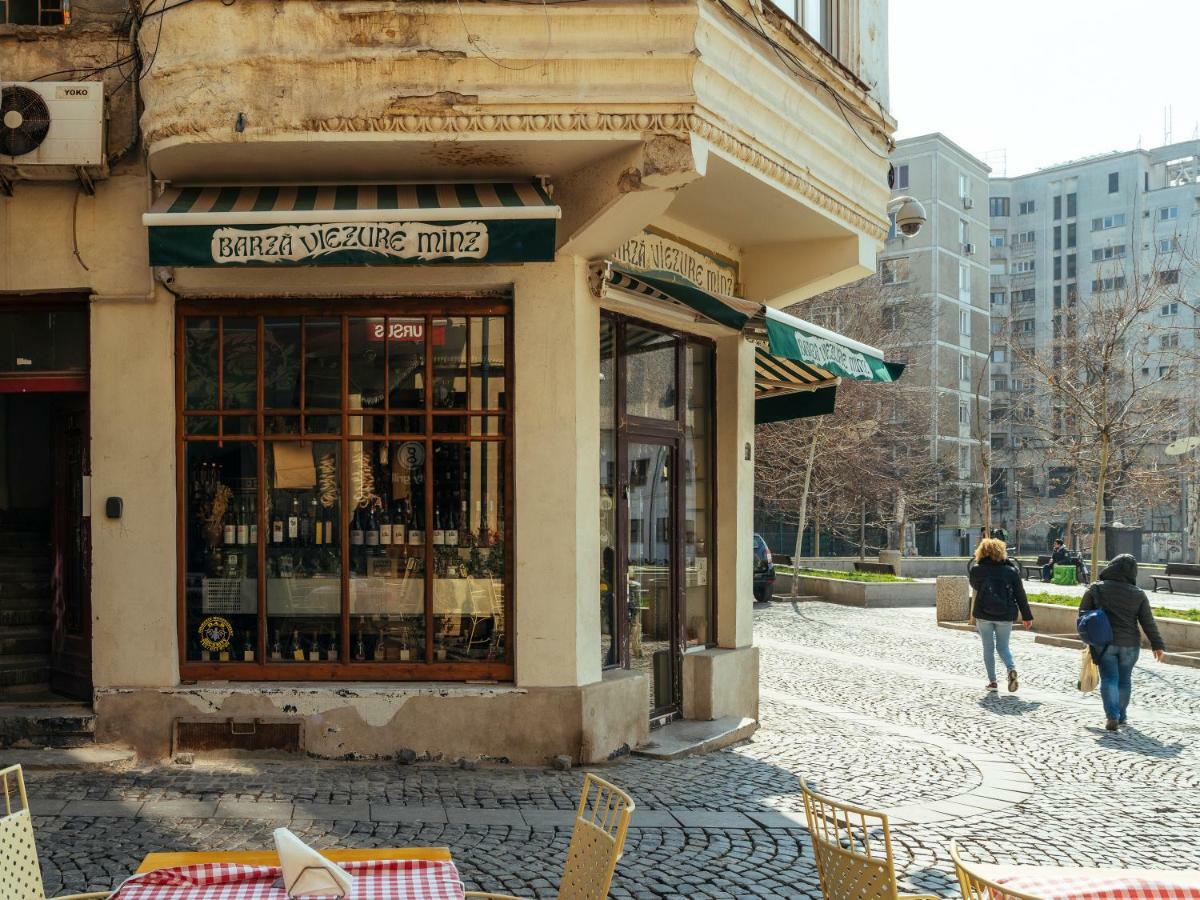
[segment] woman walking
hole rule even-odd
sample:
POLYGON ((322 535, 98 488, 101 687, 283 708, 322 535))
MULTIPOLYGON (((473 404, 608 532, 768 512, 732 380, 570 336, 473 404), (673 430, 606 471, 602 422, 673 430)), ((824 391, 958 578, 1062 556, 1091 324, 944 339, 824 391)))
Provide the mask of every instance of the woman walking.
POLYGON ((969 581, 976 593, 973 610, 977 631, 982 638, 984 662, 989 680, 988 691, 997 691, 995 655, 997 651, 1007 669, 1007 685, 1010 693, 1018 690, 1018 677, 1009 644, 1012 627, 1019 610, 1025 629, 1032 628, 1032 616, 1020 575, 1015 563, 1007 557, 1005 544, 997 539, 989 538, 980 541, 973 561, 969 568, 969 581))
POLYGON ((1141 639, 1139 628, 1146 636, 1156 659, 1161 662, 1165 652, 1165 645, 1159 632, 1146 594, 1137 585, 1137 561, 1131 554, 1120 554, 1100 574, 1100 580, 1087 589, 1079 606, 1080 615, 1095 608, 1104 610, 1112 629, 1113 641, 1105 647, 1091 647, 1091 654, 1100 671, 1100 691, 1108 731, 1117 731, 1119 726, 1127 722, 1127 708, 1130 700, 1132 672, 1140 653, 1141 639))

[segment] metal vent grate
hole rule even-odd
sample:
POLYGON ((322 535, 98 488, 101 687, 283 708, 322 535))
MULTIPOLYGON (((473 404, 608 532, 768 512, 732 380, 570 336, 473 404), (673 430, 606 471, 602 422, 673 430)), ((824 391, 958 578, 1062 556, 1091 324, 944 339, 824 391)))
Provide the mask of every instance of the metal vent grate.
POLYGON ((227 750, 268 750, 290 752, 300 752, 302 744, 301 724, 297 722, 266 722, 259 720, 246 720, 227 719, 192 721, 175 720, 174 752, 197 752, 227 750))

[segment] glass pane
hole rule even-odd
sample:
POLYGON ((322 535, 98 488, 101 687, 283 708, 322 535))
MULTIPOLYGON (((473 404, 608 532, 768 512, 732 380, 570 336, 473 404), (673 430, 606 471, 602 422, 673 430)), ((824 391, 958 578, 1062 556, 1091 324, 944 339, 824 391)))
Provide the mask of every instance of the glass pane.
POLYGON ((341 417, 336 415, 305 416, 305 428, 307 433, 312 434, 340 434, 341 430, 341 417))
POLYGON ((712 350, 710 346, 689 343, 686 348, 686 416, 684 442, 684 475, 685 510, 684 539, 685 590, 684 633, 687 646, 702 646, 713 642, 715 637, 712 632, 712 580, 710 576, 712 489, 711 459, 713 411, 712 384, 712 350))
POLYGON ((672 600, 670 565, 671 551, 671 522, 670 451, 666 445, 630 443, 628 447, 629 481, 628 564, 627 577, 630 611, 629 655, 631 667, 645 673, 651 683, 650 702, 652 711, 667 710, 675 704, 674 673, 677 666, 672 638, 672 600))
POLYGON ((384 405, 384 376, 386 343, 373 339, 372 319, 353 317, 348 320, 349 334, 349 403, 350 409, 382 409, 384 405))
POLYGON ((186 651, 188 660, 208 662, 255 661, 257 644, 257 457, 254 443, 227 444, 223 447, 208 442, 190 442, 186 449, 187 507, 185 517, 185 567, 186 651))
POLYGON ((433 418, 433 430, 435 434, 466 434, 468 426, 468 417, 464 416, 446 415, 435 415, 433 418))
POLYGON ((268 444, 268 517, 267 574, 268 660, 275 662, 303 662, 338 661, 341 651, 341 538, 338 442, 279 441, 268 444))
POLYGON ((603 666, 619 665, 620 655, 618 642, 620 632, 617 614, 615 519, 616 473, 617 460, 615 418, 615 324, 611 319, 602 318, 600 325, 600 452, 599 465, 601 570, 599 591, 600 595, 601 652, 603 666))
POLYGON ((630 324, 626 326, 624 349, 626 365, 626 405, 628 415, 668 420, 674 419, 677 393, 675 361, 676 340, 669 335, 630 324))
POLYGON ((351 658, 357 661, 422 662, 425 658, 425 581, 426 537, 423 530, 425 497, 425 446, 424 442, 350 443, 351 490, 354 501, 350 529, 350 578, 351 658))
POLYGON ((40 312, 0 312, 0 372, 10 373, 47 372, 86 372, 88 364, 88 313, 84 310, 60 310, 40 312))
POLYGON ((406 434, 424 435, 425 430, 425 415, 397 415, 390 417, 389 427, 391 435, 406 434))
POLYGON ((251 409, 257 406, 257 320, 253 318, 223 317, 223 340, 224 366, 223 377, 225 409, 251 409))
POLYGON ((185 323, 184 350, 185 356, 185 405, 187 409, 216 409, 218 405, 217 397, 218 377, 218 338, 217 319, 213 317, 200 318, 186 318, 185 323))
POLYGON ((264 389, 264 406, 268 408, 298 409, 300 405, 301 326, 299 317, 281 318, 268 317, 264 321, 263 365, 264 389))
POLYGON ((466 364, 467 320, 463 318, 433 319, 433 329, 431 337, 433 360, 433 394, 432 401, 434 409, 453 409, 466 407, 466 364))
POLYGON ((266 415, 264 421, 265 433, 276 435, 300 435, 300 417, 289 415, 266 415))
POLYGON ((189 416, 185 418, 185 433, 191 435, 217 435, 217 417, 213 416, 189 416))
POLYGON ((371 435, 383 435, 385 427, 385 415, 372 415, 370 416, 350 416, 348 423, 350 436, 371 435))
POLYGON ((389 404, 392 409, 424 409, 425 403, 424 387, 425 375, 425 322, 423 318, 392 318, 387 320, 389 404))
POLYGON ((305 408, 338 409, 342 407, 342 353, 341 320, 334 318, 305 318, 304 323, 305 361, 305 408))
POLYGON ((433 449, 434 517, 432 528, 432 546, 434 557, 433 603, 434 661, 477 660, 505 660, 506 644, 503 583, 505 563, 503 537, 504 447, 498 443, 436 442, 433 449))
POLYGON ((253 415, 243 415, 239 416, 223 416, 223 433, 228 436, 243 436, 256 434, 257 428, 257 417, 253 415))
POLYGON ((505 382, 505 319, 501 317, 473 317, 470 321, 471 392, 470 405, 472 409, 499 409, 506 407, 505 382))
POLYGON ((504 418, 499 416, 472 416, 470 420, 470 434, 474 436, 491 436, 503 434, 504 424, 504 418))

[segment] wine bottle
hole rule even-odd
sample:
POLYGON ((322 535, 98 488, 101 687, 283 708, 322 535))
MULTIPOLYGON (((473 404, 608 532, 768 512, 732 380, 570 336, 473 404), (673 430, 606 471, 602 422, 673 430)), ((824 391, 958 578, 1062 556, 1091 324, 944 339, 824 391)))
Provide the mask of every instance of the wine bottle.
POLYGON ((371 505, 366 514, 365 537, 365 544, 370 547, 377 547, 380 542, 380 527, 378 519, 376 505, 371 505))
POLYGON ((393 517, 393 524, 392 528, 393 536, 393 544, 400 545, 406 544, 408 539, 407 528, 407 518, 405 510, 405 501, 401 499, 397 499, 395 503, 395 511, 393 517))
POLYGON ((304 546, 311 546, 314 542, 314 536, 315 522, 317 511, 317 501, 314 495, 302 511, 299 531, 300 543, 304 546))
POLYGON ((366 656, 365 648, 362 636, 361 627, 360 625, 357 635, 354 654, 354 658, 359 661, 365 660, 366 656))
POLYGON ((317 630, 314 628, 312 635, 312 640, 309 646, 309 652, 308 657, 309 661, 319 661, 321 656, 321 650, 317 630))
POLYGON ((362 509, 360 507, 355 510, 350 527, 350 542, 352 546, 363 546, 365 538, 362 517, 362 509))
POLYGON ((379 544, 382 546, 391 546, 393 543, 393 538, 394 528, 391 514, 385 504, 380 508, 379 519, 379 544))
POLYGON ((440 510, 435 505, 432 537, 432 541, 435 546, 445 544, 445 531, 442 526, 442 522, 440 510))
POLYGON ((410 524, 408 534, 408 544, 419 546, 424 544, 423 519, 423 514, 418 503, 414 499, 410 520, 410 524))
POLYGON ((281 545, 284 541, 284 523, 282 514, 278 504, 274 504, 272 524, 272 543, 281 545))
POLYGON ((256 545, 258 538, 258 521, 256 503, 256 499, 252 496, 249 502, 248 525, 248 540, 250 545, 256 545))
POLYGON ((325 525, 324 529, 325 535, 325 544, 330 545, 336 543, 338 530, 338 520, 335 506, 328 508, 325 513, 325 525))
POLYGON ((303 661, 305 658, 305 653, 299 633, 298 629, 294 628, 290 646, 290 651, 292 659, 296 661, 303 661))
POLYGON ((336 631, 331 631, 327 627, 325 631, 324 648, 324 652, 325 658, 329 661, 337 662, 339 655, 339 640, 336 631))
POLYGON ((281 660, 283 656, 282 648, 278 629, 276 628, 270 654, 273 660, 281 660))
POLYGON ((236 543, 243 546, 250 544, 249 535, 249 515, 245 500, 241 500, 238 505, 236 539, 236 543))
POLYGON ((453 508, 451 504, 445 525, 445 544, 448 546, 457 546, 459 542, 459 533, 454 514, 453 508))
POLYGON ((300 510, 299 499, 293 494, 291 501, 291 507, 287 521, 287 542, 291 545, 297 545, 299 542, 299 530, 300 510))
POLYGON ((244 636, 242 657, 244 661, 253 662, 255 658, 255 643, 250 631, 246 629, 244 636))
POLYGON ((223 543, 226 545, 233 545, 236 541, 236 517, 234 505, 231 501, 226 508, 223 524, 223 543))
POLYGON ((467 501, 463 500, 461 504, 460 516, 458 522, 458 531, 457 542, 461 545, 466 546, 470 546, 471 542, 467 501))
POLYGON ((313 536, 312 543, 317 546, 321 546, 325 544, 325 515, 323 510, 319 506, 315 498, 311 502, 313 525, 313 536))

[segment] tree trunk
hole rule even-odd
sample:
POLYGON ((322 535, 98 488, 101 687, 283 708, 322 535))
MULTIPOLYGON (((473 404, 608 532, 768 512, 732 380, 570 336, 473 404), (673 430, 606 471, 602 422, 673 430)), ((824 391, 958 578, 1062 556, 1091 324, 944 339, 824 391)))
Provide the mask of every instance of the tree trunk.
POLYGON ((1104 510, 1104 501, 1108 474, 1110 438, 1106 430, 1101 432, 1101 448, 1096 489, 1096 497, 1093 515, 1093 529, 1091 553, 1092 578, 1099 578, 1100 545, 1102 533, 1104 510))
POLYGON ((905 492, 902 487, 897 489, 896 510, 896 514, 898 534, 897 546, 891 548, 898 550, 902 556, 905 554, 906 548, 907 505, 905 492))
POLYGON ((813 546, 813 554, 815 558, 820 558, 821 553, 820 540, 821 536, 820 521, 820 505, 815 503, 814 506, 814 523, 813 546))
POLYGON ((865 559, 866 520, 866 511, 865 513, 866 502, 864 497, 861 503, 860 531, 859 552, 859 560, 865 559))
POLYGON ((803 538, 806 525, 807 504, 820 428, 814 425, 807 459, 800 503, 798 522, 793 559, 793 571, 791 596, 795 599, 798 595, 798 573, 802 552, 803 538))

